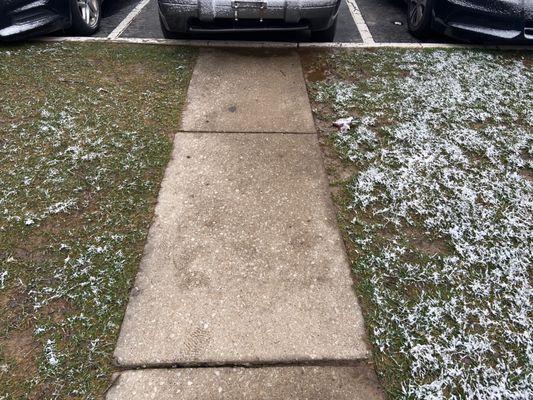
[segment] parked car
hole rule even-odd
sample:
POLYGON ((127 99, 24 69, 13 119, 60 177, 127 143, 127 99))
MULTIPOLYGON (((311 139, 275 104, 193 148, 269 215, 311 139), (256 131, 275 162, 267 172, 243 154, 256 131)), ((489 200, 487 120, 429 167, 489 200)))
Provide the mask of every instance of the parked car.
POLYGON ((164 36, 168 38, 174 38, 181 35, 191 33, 259 32, 263 31, 270 32, 283 31, 287 32, 309 30, 313 41, 332 41, 335 33, 340 0, 265 0, 261 1, 237 0, 158 0, 161 25, 164 36))
POLYGON ((91 35, 99 29, 101 18, 101 0, 0 0, 0 40, 16 40, 39 34, 44 34, 63 29, 70 29, 74 35, 91 35))
POLYGON ((422 38, 427 37, 433 30, 461 40, 482 42, 487 41, 496 41, 533 42, 533 0, 407 0, 408 26, 411 33, 416 36, 422 38))

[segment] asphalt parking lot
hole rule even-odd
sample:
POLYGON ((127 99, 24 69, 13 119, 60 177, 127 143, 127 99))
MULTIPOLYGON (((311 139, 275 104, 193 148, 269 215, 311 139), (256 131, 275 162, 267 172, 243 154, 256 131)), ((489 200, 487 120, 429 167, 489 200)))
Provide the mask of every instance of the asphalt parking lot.
MULTIPOLYGON (((417 39, 410 35, 407 29, 405 5, 404 0, 342 0, 335 42, 352 43, 359 43, 373 41, 380 43, 418 43, 417 39), (359 12, 360 18, 356 17, 359 12)), ((146 38, 159 39, 163 38, 158 19, 157 0, 117 0, 104 2, 103 7, 103 17, 100 31, 95 36, 99 37, 126 38, 146 38)), ((308 34, 303 33, 293 34, 269 34, 256 35, 242 34, 198 36, 192 37, 197 39, 246 40, 304 42, 309 40, 308 34)), ((441 42, 447 39, 437 38, 441 42)))

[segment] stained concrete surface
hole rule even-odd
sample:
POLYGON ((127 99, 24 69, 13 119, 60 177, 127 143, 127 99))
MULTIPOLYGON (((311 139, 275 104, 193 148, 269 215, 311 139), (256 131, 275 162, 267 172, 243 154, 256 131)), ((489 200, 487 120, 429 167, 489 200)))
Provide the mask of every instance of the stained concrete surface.
POLYGON ((186 107, 183 116, 181 130, 186 131, 215 132, 291 132, 314 133, 315 128, 299 58, 295 51, 266 50, 262 51, 238 50, 202 49, 190 83, 186 107))
POLYGON ((144 255, 122 327, 115 354, 119 366, 158 365, 221 365, 289 362, 294 363, 318 360, 354 361, 368 356, 362 317, 352 286, 350 270, 332 208, 316 135, 178 133, 175 138, 173 157, 166 171, 144 255))

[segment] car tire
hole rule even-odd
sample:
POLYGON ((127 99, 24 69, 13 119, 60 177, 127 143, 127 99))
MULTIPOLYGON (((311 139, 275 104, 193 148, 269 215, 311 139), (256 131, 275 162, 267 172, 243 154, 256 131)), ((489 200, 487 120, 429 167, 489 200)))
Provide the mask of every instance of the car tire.
POLYGON ((86 36, 94 34, 99 29, 101 21, 101 0, 69 0, 71 8, 71 26, 70 31, 77 35, 86 36))
POLYGON ((408 0, 407 18, 409 31, 416 37, 421 38, 427 38, 431 33, 431 29, 433 14, 434 0, 408 0))
POLYGON ((184 39, 188 38, 186 33, 182 33, 174 32, 170 31, 166 28, 161 16, 159 18, 161 30, 165 39, 184 39))
POLYGON ((334 39, 336 31, 337 22, 337 18, 336 17, 333 23, 328 29, 319 31, 311 31, 311 40, 314 42, 332 42, 334 39))

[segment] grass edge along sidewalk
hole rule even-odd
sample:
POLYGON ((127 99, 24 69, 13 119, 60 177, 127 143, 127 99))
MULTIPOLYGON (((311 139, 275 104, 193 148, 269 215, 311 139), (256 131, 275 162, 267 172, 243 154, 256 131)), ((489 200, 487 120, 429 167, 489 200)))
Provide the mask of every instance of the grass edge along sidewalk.
POLYGON ((532 205, 533 115, 532 110, 533 60, 530 53, 507 53, 455 50, 389 50, 302 52, 302 59, 338 212, 338 216, 355 274, 357 290, 361 298, 377 371, 381 381, 391 398, 458 398, 524 399, 533 396, 533 384, 530 376, 532 361, 530 261, 532 257, 532 205), (340 132, 331 125, 337 118, 354 117, 351 125, 340 132))
POLYGON ((126 45, 61 43, 57 44, 11 46, 0 49, 0 191, 0 365, 0 398, 100 398, 109 383, 112 366, 112 355, 130 289, 138 267, 163 172, 170 156, 173 134, 178 128, 181 111, 196 51, 192 49, 126 45))

